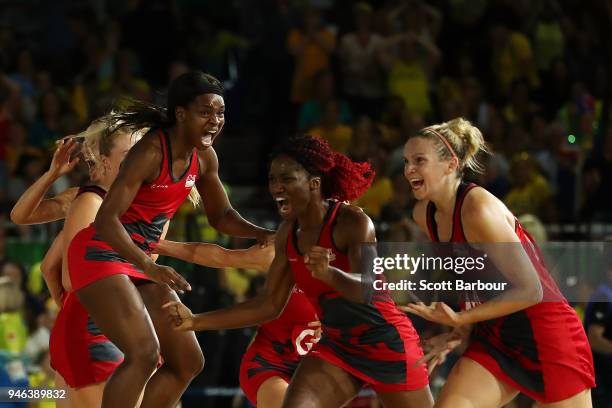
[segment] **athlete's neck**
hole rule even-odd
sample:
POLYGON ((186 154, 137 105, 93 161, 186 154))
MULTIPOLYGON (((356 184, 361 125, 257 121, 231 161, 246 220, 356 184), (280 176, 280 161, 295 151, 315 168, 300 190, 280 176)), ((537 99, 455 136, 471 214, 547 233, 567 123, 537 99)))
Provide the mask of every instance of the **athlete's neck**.
POLYGON ((317 200, 311 200, 303 214, 299 215, 297 218, 299 228, 302 230, 319 227, 322 224, 329 207, 329 202, 326 200, 319 199, 317 200))
POLYGON ((430 199, 436 206, 436 211, 442 214, 442 215, 446 214, 447 215, 452 213, 454 209, 457 193, 458 188, 461 182, 461 178, 449 178, 447 182, 441 184, 440 188, 434 193, 430 199))
POLYGON ((185 131, 176 125, 166 131, 170 140, 173 159, 188 159, 193 151, 193 146, 189 145, 186 134, 183 132, 185 131))

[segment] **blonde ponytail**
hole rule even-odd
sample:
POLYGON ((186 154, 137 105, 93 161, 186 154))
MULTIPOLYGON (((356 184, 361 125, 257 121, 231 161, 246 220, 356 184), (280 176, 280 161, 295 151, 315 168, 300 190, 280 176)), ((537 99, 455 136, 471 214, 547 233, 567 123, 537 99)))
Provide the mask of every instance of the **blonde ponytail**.
POLYGON ((433 140, 441 159, 450 159, 455 156, 459 162, 459 171, 461 172, 466 168, 476 172, 480 173, 484 170, 477 157, 480 152, 488 153, 489 151, 481 131, 467 120, 463 118, 456 118, 449 121, 424 128, 412 137, 424 137, 433 140))

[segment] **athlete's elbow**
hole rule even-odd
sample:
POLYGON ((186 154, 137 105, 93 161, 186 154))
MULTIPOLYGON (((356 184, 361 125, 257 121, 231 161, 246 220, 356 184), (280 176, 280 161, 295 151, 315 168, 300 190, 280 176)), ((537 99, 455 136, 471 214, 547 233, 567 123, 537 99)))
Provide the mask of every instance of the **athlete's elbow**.
POLYGON ((532 285, 531 285, 527 291, 527 299, 534 304, 537 304, 543 301, 543 289, 541 284, 538 280, 537 282, 532 285))
POLYGON ((10 219, 13 223, 18 225, 22 225, 27 223, 27 217, 26 217, 22 214, 15 208, 13 208, 10 213, 10 219))
POLYGON ((105 239, 110 227, 110 217, 103 208, 100 208, 94 220, 93 225, 97 232, 105 239))

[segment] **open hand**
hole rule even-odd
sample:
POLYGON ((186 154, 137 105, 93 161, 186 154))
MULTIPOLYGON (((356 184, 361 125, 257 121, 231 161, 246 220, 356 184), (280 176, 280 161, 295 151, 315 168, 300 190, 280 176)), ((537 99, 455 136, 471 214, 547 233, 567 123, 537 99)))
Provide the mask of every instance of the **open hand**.
POLYGON ((162 307, 165 311, 169 320, 173 326, 174 330, 181 331, 190 331, 194 330, 195 326, 194 316, 189 308, 179 301, 172 301, 163 305, 162 307))
POLYGON ((178 273, 171 267, 157 264, 151 261, 143 271, 146 275, 158 283, 167 285, 171 289, 181 293, 192 290, 189 283, 178 273))
POLYGON ((54 153, 51 164, 48 171, 56 178, 58 178, 71 171, 79 161, 78 157, 73 158, 73 154, 80 148, 80 144, 73 138, 64 138, 57 142, 57 147, 54 153))
POLYGON ((264 248, 270 245, 274 246, 273 245, 274 240, 275 236, 275 232, 270 230, 262 229, 256 233, 255 240, 256 238, 257 242, 261 248, 264 248))
POLYGON ((454 331, 435 336, 423 341, 423 348, 426 354, 414 364, 414 368, 422 364, 427 364, 428 374, 432 373, 436 366, 443 364, 446 359, 446 356, 454 349, 460 345, 463 341, 462 335, 454 331))
POLYGON ((274 245, 269 245, 262 247, 257 244, 248 248, 246 251, 248 257, 253 263, 254 268, 260 271, 267 271, 275 256, 275 250, 274 245))

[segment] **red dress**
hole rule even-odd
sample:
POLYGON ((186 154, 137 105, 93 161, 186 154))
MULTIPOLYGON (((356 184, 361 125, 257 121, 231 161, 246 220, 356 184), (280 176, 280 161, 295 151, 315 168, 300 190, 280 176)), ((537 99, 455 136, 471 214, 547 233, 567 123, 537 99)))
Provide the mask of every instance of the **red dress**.
MULTIPOLYGON (((146 253, 150 254, 153 248, 159 241, 164 226, 171 218, 186 198, 194 185, 198 177, 198 158, 196 150, 193 150, 188 168, 180 178, 173 178, 172 173, 172 157, 169 137, 160 130, 159 134, 163 157, 159 176, 152 183, 142 183, 131 205, 119 219, 135 244, 146 253)), ((70 276, 74 292, 98 280, 117 274, 125 274, 134 279, 150 280, 144 273, 120 255, 100 237, 92 224, 78 233, 70 243, 68 251, 68 263, 70 276)))
MULTIPOLYGON (((474 328, 470 344, 463 355, 481 364, 498 379, 506 383, 540 403, 551 403, 566 399, 584 390, 595 386, 594 370, 591 350, 581 322, 575 312, 564 298, 547 270, 537 244, 519 222, 515 218, 515 231, 539 276, 545 301, 509 315, 477 323, 474 328)), ((453 227, 450 242, 457 243, 467 243, 463 230, 461 219, 461 208, 466 194, 477 185, 462 183, 458 189, 453 216, 453 227)), ((434 203, 429 202, 427 209, 427 223, 431 240, 439 242, 434 214, 436 210, 434 203)))
MULTIPOLYGON (((65 294, 62 306, 58 313, 50 335, 49 348, 51 365, 64 379, 71 388, 78 388, 106 381, 107 379, 122 362, 124 357, 122 352, 98 329, 73 291, 65 294)), ((98 186, 87 186, 80 189, 77 196, 86 192, 97 194, 104 199, 106 192, 98 186)))
MULTIPOLYGON (((423 356, 418 335, 407 316, 397 309, 388 292, 376 292, 371 302, 367 304, 361 304, 347 300, 337 291, 311 275, 297 246, 297 224, 288 238, 287 247, 287 256, 298 287, 302 289, 314 307, 322 325, 323 333, 321 339, 312 349, 308 356, 319 358, 343 369, 371 387, 375 392, 386 392, 409 391, 420 389, 428 385, 427 371, 424 364, 414 368, 414 363, 423 356)), ((330 264, 346 272, 351 272, 347 255, 339 250, 333 242, 332 233, 338 211, 343 204, 339 202, 329 201, 329 209, 324 221, 317 245, 332 250, 336 258, 330 264)))
POLYGON ((255 337, 251 343, 242 359, 240 370, 240 385, 245 394, 252 404, 256 406, 257 398, 257 392, 262 383, 272 377, 279 377, 289 382, 302 356, 306 355, 311 347, 315 332, 315 328, 309 327, 308 323, 318 320, 314 309, 307 298, 301 290, 294 288, 290 297, 281 315, 276 319, 260 326, 255 337))

